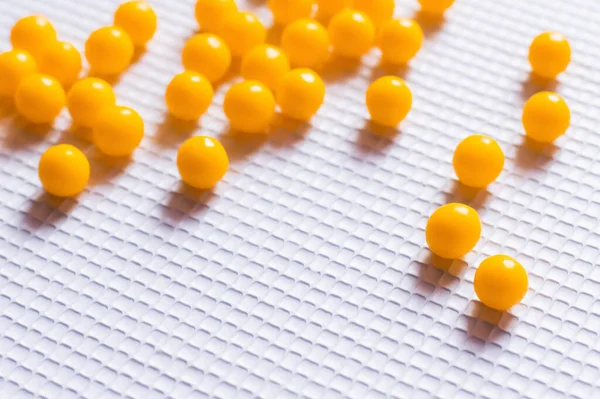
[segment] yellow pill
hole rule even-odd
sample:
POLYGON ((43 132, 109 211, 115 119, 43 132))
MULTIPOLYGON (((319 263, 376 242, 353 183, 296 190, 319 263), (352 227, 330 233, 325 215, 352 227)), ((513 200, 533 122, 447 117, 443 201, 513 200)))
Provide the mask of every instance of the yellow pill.
POLYGON ((426 240, 429 247, 433 253, 443 258, 453 259, 462 257, 472 250, 479 240, 481 233, 481 223, 477 212, 472 208, 466 205, 457 203, 451 203, 439 207, 430 217, 426 226, 426 240))
POLYGON ((496 141, 489 137, 482 135, 471 135, 460 142, 454 151, 453 160, 454 169, 459 180, 464 184, 471 187, 480 188, 485 187, 494 181, 500 174, 504 165, 504 153, 496 141))
POLYGON ((24 78, 37 72, 37 66, 33 57, 27 52, 23 50, 14 49, 0 54, 0 96, 13 96, 16 91, 19 84, 24 78))
POLYGON ((92 71, 101 75, 114 75, 123 72, 129 65, 132 59, 134 52, 134 46, 132 41, 128 34, 120 28, 113 26, 107 26, 92 32, 85 44, 85 54, 92 71))
POLYGON ((195 8, 195 17, 202 30, 208 32, 216 32, 225 17, 230 14, 237 12, 238 9, 235 0, 197 0, 195 8))
POLYGON ((323 64, 329 56, 330 52, 330 44, 329 35, 326 29, 318 22, 312 19, 300 19, 286 26, 282 34, 281 41, 281 45, 286 54, 287 54, 291 64, 295 67, 317 68, 323 64))
POLYGON ((378 43, 382 53, 382 61, 394 64, 405 64, 415 56, 421 48, 423 41, 423 32, 419 24, 413 20, 405 18, 399 18, 388 21, 382 25, 378 43))
POLYGON ((253 48, 265 42, 267 33, 267 30, 260 20, 253 14, 249 12, 237 12, 228 15, 224 18, 220 26, 220 35, 227 44, 233 56, 243 56, 253 48))
POLYGON ((38 176, 45 190, 51 194, 60 197, 70 197, 78 195, 85 187, 89 181, 90 171, 90 165, 88 159, 80 150, 73 146, 68 144, 59 144, 51 147, 45 151, 40 159, 38 167, 38 176))
POLYGON ((529 61, 534 73, 544 78, 552 79, 562 72, 565 71, 571 60, 571 50, 570 45, 566 37, 559 33, 555 32, 544 32, 535 37, 530 46, 529 51, 529 61))
POLYGON ((196 35, 189 39, 184 46, 182 53, 182 62, 185 69, 194 71, 203 75, 212 82, 217 82, 225 75, 231 63, 231 53, 227 45, 219 36, 209 33, 205 33, 196 35))
POLYGON ((128 33, 135 46, 144 46, 153 36, 157 27, 157 17, 155 12, 151 6, 145 1, 133 0, 121 4, 116 11, 114 17, 114 25, 121 28, 128 33))
POLYGON ((241 67, 241 74, 244 79, 249 80, 256 80, 264 84, 274 91, 276 90, 282 78, 290 69, 288 58, 284 52, 280 48, 270 45, 259 45, 250 51, 244 56, 241 67))
POLYGON ((570 110, 565 100, 558 94, 551 92, 539 92, 532 96, 526 103, 523 109, 522 121, 526 135, 531 138, 539 142, 548 143, 552 142, 565 133, 570 124, 570 110))
POLYGON ((527 292, 528 286, 528 276, 523 266, 514 259, 506 255, 494 255, 484 260, 477 269, 474 278, 474 286, 475 292, 483 304, 493 309, 501 311, 507 310, 521 301, 527 292))
POLYGON ((308 121, 319 109, 323 103, 326 89, 325 84, 318 74, 309 69, 302 68, 293 70, 289 72, 284 76, 279 89, 276 94, 276 99, 282 113, 287 116, 299 120, 308 121))
POLYGON ((418 0, 421 6, 421 10, 427 13, 436 14, 442 14, 453 4, 455 0, 418 0))
POLYGON ((101 111, 93 128, 93 142, 104 154, 111 156, 126 156, 131 154, 139 145, 144 135, 144 122, 138 113, 133 109, 123 106, 108 107, 101 111))
POLYGON ((66 96, 64 90, 58 81, 52 77, 44 74, 36 73, 24 78, 19 85, 15 94, 15 105, 20 114, 28 120, 33 123, 39 124, 52 122, 60 113, 66 102, 66 96))
POLYGON ((404 80, 398 77, 392 76, 385 76, 378 79, 369 86, 366 95, 366 104, 372 120, 377 123, 384 126, 393 127, 397 126, 408 114, 412 106, 412 93, 404 80))
POLYGON ((85 127, 92 127, 96 122, 100 113, 105 109, 116 105, 116 97, 112 88, 108 83, 101 79, 97 78, 88 77, 75 82, 67 94, 67 107, 73 120, 77 125, 85 127))
POLYGON ((213 89, 211 83, 202 75, 192 71, 186 71, 175 76, 171 81, 167 87, 165 97, 166 103, 169 110, 173 115, 180 119, 192 121, 197 119, 206 112, 212 101, 213 95, 213 89))
POLYGON ((274 20, 276 24, 286 25, 301 18, 309 18, 312 14, 314 4, 314 0, 269 0, 268 5, 273 15, 274 20))
POLYGON ((352 0, 352 8, 362 12, 368 16, 376 27, 378 27, 384 23, 392 19, 395 7, 395 0, 352 0))
POLYGON ((344 57, 359 58, 371 49, 375 40, 375 29, 374 25, 368 16, 361 12, 351 9, 345 9, 333 17, 330 22, 328 28, 329 36, 334 52, 344 57))
POLYGON ((229 166, 229 160, 226 151, 220 142, 212 137, 202 136, 197 136, 186 140, 181 146, 178 151, 177 162, 177 166, 182 179, 186 184, 199 189, 209 189, 216 185, 223 177, 227 171, 229 166))
POLYGON ((263 84, 257 81, 245 81, 233 85, 228 91, 225 96, 223 108, 232 129, 242 132, 249 133, 260 133, 266 131, 274 116, 275 112, 275 100, 273 95, 269 88, 263 84))
POLYGON ((330 17, 340 12, 345 8, 349 6, 350 2, 349 0, 317 0, 317 7, 319 15, 326 17, 330 17))
POLYGON ((82 68, 82 59, 79 51, 70 43, 57 41, 50 46, 43 56, 40 67, 40 71, 55 78, 65 87, 69 87, 78 77, 82 68))
POLYGON ((11 30, 10 37, 11 42, 14 48, 24 50, 28 52, 39 62, 41 58, 50 45, 57 40, 57 33, 49 20, 45 17, 37 15, 32 15, 19 19, 11 30))

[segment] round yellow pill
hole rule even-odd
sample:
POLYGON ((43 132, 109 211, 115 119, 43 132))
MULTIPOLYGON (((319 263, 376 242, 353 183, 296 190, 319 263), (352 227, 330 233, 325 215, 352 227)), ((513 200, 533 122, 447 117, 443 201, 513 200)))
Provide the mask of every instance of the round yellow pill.
POLYGON ((317 6, 318 14, 326 18, 335 15, 341 11, 345 8, 349 6, 350 2, 349 0, 317 0, 317 6))
POLYGON ((482 135, 471 135, 460 142, 454 151, 453 160, 453 166, 459 181, 468 186, 478 188, 483 188, 495 181, 502 171, 504 164, 504 153, 496 141, 489 137, 482 135))
POLYGON ((192 71, 186 71, 175 76, 171 81, 167 87, 165 97, 166 103, 170 113, 180 119, 192 121, 197 119, 206 112, 212 101, 213 95, 213 89, 211 83, 202 75, 192 71))
POLYGON ((195 7, 195 17, 202 30, 208 32, 216 32, 225 17, 230 14, 237 12, 238 9, 235 0, 197 0, 195 7))
POLYGON ((38 176, 45 190, 51 194, 60 197, 70 197, 78 195, 85 187, 89 181, 90 173, 90 165, 88 160, 84 154, 74 146, 67 144, 62 144, 53 146, 46 150, 39 161, 38 170, 38 176))
POLYGON ((121 28, 128 33, 134 45, 139 46, 144 46, 153 36, 157 27, 157 17, 155 12, 151 6, 145 1, 137 0, 133 0, 121 4, 116 11, 114 17, 114 25, 121 28))
POLYGON ((319 109, 323 103, 325 95, 326 88, 324 83, 320 76, 310 69, 301 68, 290 71, 283 78, 280 87, 276 94, 276 100, 283 114, 292 118, 305 121, 309 120, 319 109))
POLYGON ((483 304, 490 308, 502 311, 507 310, 521 301, 527 292, 528 286, 528 276, 523 266, 514 259, 506 255, 494 255, 484 260, 477 269, 474 278, 474 286, 475 292, 483 304))
POLYGON ((376 27, 378 27, 384 23, 392 19, 395 7, 395 0, 352 0, 352 8, 362 12, 368 16, 376 27))
POLYGON ((274 116, 275 112, 275 100, 273 95, 269 88, 263 84, 257 81, 245 81, 233 85, 228 91, 225 96, 223 108, 232 129, 246 133, 260 133, 266 131, 274 116))
POLYGON ((20 114, 28 120, 33 123, 39 124, 52 122, 60 113, 66 102, 66 96, 64 90, 58 81, 52 77, 44 74, 36 73, 24 78, 19 85, 15 94, 15 101, 16 107, 20 114))
POLYGON ((399 18, 390 20, 382 25, 378 43, 382 53, 382 61, 393 64, 405 64, 415 56, 422 46, 424 35, 420 26, 416 21, 405 18, 399 18))
POLYGON ((366 104, 372 120, 377 123, 384 126, 393 127, 397 126, 408 114, 412 106, 412 93, 404 80, 398 77, 392 76, 385 76, 378 79, 370 85, 366 93, 366 104))
POLYGON ((565 133, 570 124, 570 110, 565 100, 558 94, 551 92, 539 92, 532 96, 526 103, 523 109, 522 121, 526 135, 531 138, 539 142, 548 143, 552 142, 565 133))
POLYGON ((199 189, 209 189, 216 185, 223 177, 227 171, 229 166, 229 160, 226 151, 220 142, 212 137, 202 136, 196 136, 185 141, 178 150, 177 161, 177 166, 182 179, 186 184, 199 189))
POLYGON ((286 25, 300 18, 309 18, 313 12, 314 0, 269 0, 268 5, 273 15, 274 20, 276 24, 286 25))
POLYGON ((65 87, 69 87, 78 77, 82 68, 82 59, 79 51, 71 43, 57 41, 50 46, 43 56, 40 67, 40 71, 55 78, 65 87))
POLYGON ((37 15, 32 15, 19 19, 11 30, 10 37, 11 42, 14 48, 24 50, 28 52, 39 62, 41 58, 50 45, 57 40, 57 33, 49 20, 45 17, 37 15))
POLYGON ((227 45, 219 36, 209 33, 202 33, 194 36, 187 41, 182 52, 182 62, 185 69, 194 71, 203 75, 212 82, 217 82, 225 75, 231 63, 231 53, 227 45))
POLYGON ((300 19, 286 26, 282 34, 281 41, 281 45, 286 54, 287 54, 291 64, 295 67, 317 68, 323 64, 329 56, 330 50, 330 44, 329 35, 326 29, 318 22, 312 19, 300 19))
POLYGON ((221 36, 228 46, 233 56, 243 56, 253 48, 265 42, 267 33, 267 30, 260 20, 253 14, 249 12, 236 12, 226 16, 221 23, 219 31, 221 36))
POLYGON ((466 205, 458 203, 451 203, 439 207, 430 217, 426 226, 426 240, 429 247, 433 253, 443 258, 453 259, 462 257, 474 248, 480 238, 481 232, 481 224, 480 219, 476 211, 472 208, 466 205))
POLYGON ((345 57, 359 58, 371 49, 375 40, 375 29, 374 25, 368 16, 361 12, 351 9, 345 9, 334 16, 331 20, 328 27, 328 31, 333 50, 335 53, 345 57))
POLYGON ((12 96, 16 91, 19 84, 24 78, 37 72, 37 66, 33 57, 27 52, 23 50, 14 49, 0 54, 0 96, 12 96))
POLYGON ((104 154, 111 156, 125 156, 129 155, 137 148, 144 136, 144 122, 138 113, 133 109, 123 106, 108 107, 101 111, 96 122, 93 127, 93 142, 104 154))
POLYGON ((106 108, 113 107, 116 105, 116 96, 111 86, 103 80, 98 78, 88 77, 75 82, 67 94, 67 106, 73 120, 77 125, 85 127, 92 127, 96 122, 100 113, 106 108))
POLYGON ((453 4, 455 0, 418 0, 421 6, 421 10, 427 13, 436 14, 442 14, 453 4))
POLYGON ((270 45, 263 44, 256 47, 248 52, 243 58, 241 68, 241 74, 244 79, 249 80, 256 80, 264 84, 272 90, 276 90, 282 78, 290 69, 288 58, 284 52, 280 48, 270 45))
POLYGON ((534 73, 544 78, 552 79, 562 72, 565 71, 571 60, 571 50, 570 45, 566 37, 559 33, 555 32, 544 32, 535 37, 530 46, 529 51, 529 61, 534 73))
POLYGON ((128 34, 120 28, 113 26, 107 26, 92 32, 85 44, 85 54, 92 71, 101 75, 114 75, 123 72, 129 65, 132 59, 134 52, 134 46, 132 41, 128 34))

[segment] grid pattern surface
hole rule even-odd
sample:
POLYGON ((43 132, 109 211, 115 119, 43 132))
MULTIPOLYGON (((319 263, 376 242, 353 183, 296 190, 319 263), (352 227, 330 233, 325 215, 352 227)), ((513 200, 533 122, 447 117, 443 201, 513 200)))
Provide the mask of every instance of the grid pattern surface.
MULTIPOLYGON (((279 117, 268 137, 243 137, 229 133, 221 108, 224 92, 235 77, 217 88, 214 103, 197 126, 183 125, 165 115, 163 89, 180 67, 179 56, 184 42, 196 30, 192 0, 153 0, 161 27, 145 53, 114 83, 120 104, 136 107, 146 122, 146 137, 131 161, 109 162, 95 151, 85 132, 72 129, 66 112, 47 130, 29 128, 5 101, 0 110, 0 398, 204 398, 296 397, 505 398, 600 397, 600 312, 599 225, 600 204, 599 115, 600 3, 594 0, 458 0, 442 22, 427 21, 416 13, 417 0, 398 0, 397 15, 415 16, 424 23, 427 41, 409 68, 393 71, 406 79, 414 94, 414 109, 396 134, 373 134, 362 99, 370 80, 390 72, 379 66, 376 49, 359 66, 337 61, 322 72, 329 86, 325 105, 309 125, 298 125, 279 117), (571 130, 553 146, 536 148, 523 141, 520 114, 525 99, 542 88, 530 79, 526 58, 529 41, 542 30, 559 30, 570 38, 574 54, 570 69, 551 87, 566 97, 573 113, 571 130), (440 204, 460 200, 478 208, 483 222, 482 241, 462 260, 443 262, 431 257, 423 243, 426 217, 440 204), (477 263, 496 252, 515 256, 530 273, 530 288, 522 304, 503 314, 481 307, 471 286, 477 263), (220 137, 231 155, 231 170, 212 193, 197 193, 180 186, 174 160, 178 145, 194 133, 220 137), (480 131, 497 138, 508 158, 500 180, 481 193, 468 192, 454 181, 451 164, 452 150, 461 138, 480 131), (78 199, 58 201, 44 194, 37 179, 37 161, 46 147, 59 142, 74 143, 90 157, 92 182, 78 199)), ((81 47, 90 31, 110 22, 117 0, 3 0, 0 4, 0 49, 7 50, 9 29, 19 16, 43 13, 55 23, 60 37, 81 47)), ((253 10, 269 25, 266 1, 248 1, 240 7, 253 10)))

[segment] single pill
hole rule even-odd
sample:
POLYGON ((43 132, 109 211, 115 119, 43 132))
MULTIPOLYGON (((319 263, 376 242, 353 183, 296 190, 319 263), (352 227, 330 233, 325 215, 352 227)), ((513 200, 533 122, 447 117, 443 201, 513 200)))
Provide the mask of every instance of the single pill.
POLYGON ((453 4, 455 0, 418 0, 421 6, 421 10, 427 13, 436 14, 442 14, 453 4))
POLYGON ((474 248, 480 238, 481 232, 481 224, 480 219, 476 211, 472 208, 466 205, 458 203, 451 203, 439 207, 430 217, 426 226, 426 240, 429 247, 433 253, 443 258, 453 259, 462 257, 474 248))
POLYGON ((66 103, 66 96, 64 90, 59 82, 51 76, 37 73, 24 78, 19 85, 15 94, 15 101, 16 107, 21 115, 31 122, 37 124, 50 123, 57 117, 66 103))
POLYGON ((134 52, 134 46, 132 41, 128 34, 120 28, 115 26, 107 26, 92 32, 85 44, 85 54, 92 71, 101 75, 114 75, 123 72, 129 65, 132 59, 134 52))
POLYGON ((41 58, 50 45, 57 40, 57 33, 51 23, 46 17, 37 15, 31 15, 18 20, 13 27, 10 34, 10 40, 14 48, 24 50, 28 52, 39 62, 41 58))
POLYGON ((253 48, 265 42, 267 34, 267 30, 260 20, 253 14, 249 12, 237 12, 228 15, 224 18, 220 26, 220 35, 227 44, 233 56, 243 56, 253 48))
POLYGON ((75 82, 67 94, 67 107, 74 122, 80 126, 91 128, 95 124, 100 113, 105 109, 116 105, 116 96, 111 86, 103 80, 98 78, 88 77, 75 82))
POLYGON ((40 71, 55 78, 65 87, 69 87, 78 77, 82 69, 82 59, 79 51, 71 44, 67 42, 55 41, 43 55, 40 67, 40 71))
POLYGON ((366 104, 372 120, 381 125, 389 127, 395 127, 407 116, 412 106, 412 93, 405 81, 399 77, 391 76, 385 76, 373 82, 369 87, 366 93, 366 104))
POLYGON ((14 49, 0 54, 0 96, 13 96, 15 93, 19 84, 24 78, 37 72, 37 64, 33 57, 27 52, 23 50, 14 49))
POLYGON ((552 79, 562 72, 565 71, 571 60, 571 47, 566 37, 559 33, 555 32, 544 32, 535 37, 529 48, 529 61, 534 73, 543 78, 552 79))
POLYGON ((341 11, 345 8, 349 6, 351 0, 317 0, 317 6, 318 14, 324 17, 330 17, 336 14, 341 11))
POLYGON ((299 120, 308 121, 319 109, 323 103, 325 95, 326 88, 324 83, 320 76, 310 69, 301 68, 292 70, 284 76, 276 94, 276 101, 284 115, 299 120))
POLYGON ((117 9, 114 16, 114 25, 121 28, 128 33, 135 46, 144 46, 153 36, 157 27, 157 17, 155 12, 151 6, 145 1, 133 0, 121 4, 117 9))
POLYGON ((273 91, 276 90, 282 78, 290 69, 288 58, 284 52, 279 48, 275 46, 263 44, 256 47, 248 52, 243 58, 241 68, 241 74, 244 79, 249 80, 256 80, 264 84, 273 91))
POLYGON ((395 0, 352 0, 352 8, 362 12, 368 16, 376 27, 380 26, 384 23, 392 19, 395 7, 395 0))
POLYGON ((203 75, 212 82, 217 82, 225 75, 231 63, 231 53, 227 45, 219 36, 209 33, 202 33, 194 36, 188 40, 184 46, 182 53, 182 63, 185 69, 199 73, 203 75))
POLYGON ((379 44, 382 54, 382 60, 392 64, 405 64, 415 56, 422 46, 424 35, 420 26, 416 21, 405 18, 396 18, 388 21, 382 25, 379 38, 379 44))
POLYGON ((453 166, 459 181, 468 186, 478 188, 483 188, 495 181, 502 171, 504 164, 504 153, 496 141, 489 137, 482 135, 471 135, 460 142, 454 151, 453 160, 453 166))
POLYGON ((193 121, 198 119, 201 115, 205 113, 212 101, 213 95, 213 89, 211 83, 201 74, 191 71, 185 71, 175 76, 171 81, 167 87, 165 97, 166 103, 170 113, 183 120, 193 121))
POLYGON ((130 155, 139 145, 144 135, 144 122, 138 113, 133 109, 123 106, 108 107, 101 111, 93 128, 93 142, 101 151, 107 155, 117 157, 130 155))
POLYGON ((523 266, 514 259, 506 255, 494 255, 484 260, 477 269, 474 278, 474 286, 475 292, 483 304, 490 308, 502 311, 507 310, 521 301, 527 292, 528 286, 528 276, 523 266))
POLYGON ((270 89, 263 84, 257 81, 243 81, 230 87, 225 96, 223 108, 232 129, 246 133, 260 133, 266 131, 274 116, 275 112, 275 99, 270 89))
POLYGON ((225 17, 230 14, 237 12, 238 10, 235 0, 197 0, 195 7, 195 17, 201 29, 206 32, 216 32, 225 17))
POLYGON ((223 177, 227 171, 229 166, 229 160, 226 151, 220 142, 212 137, 202 136, 196 136, 185 141, 178 150, 177 161, 177 165, 181 178, 186 184, 199 189, 209 189, 216 185, 223 177))
POLYGON ((286 25, 295 21, 301 18, 309 18, 312 14, 314 4, 314 0, 269 0, 268 5, 273 15, 275 23, 282 25, 286 25))
POLYGON ((322 65, 328 59, 330 52, 330 44, 329 35, 326 29, 318 22, 312 19, 300 19, 286 26, 282 34, 281 41, 281 45, 288 57, 292 66, 297 67, 302 67, 314 69, 322 65))
POLYGON ((88 160, 84 154, 74 146, 67 144, 61 144, 50 147, 45 151, 40 159, 38 167, 38 176, 45 190, 51 194, 60 197, 70 197, 78 195, 85 187, 89 181, 90 173, 90 165, 88 160))
POLYGON ((371 49, 375 40, 375 26, 367 15, 356 10, 350 9, 344 9, 333 17, 330 22, 328 27, 328 31, 330 39, 334 52, 344 57, 359 58, 371 49))
POLYGON ((539 142, 548 143, 552 142, 565 133, 570 124, 570 110, 565 100, 559 95, 553 92, 540 92, 535 94, 525 103, 522 116, 522 121, 526 135, 531 138, 539 142))

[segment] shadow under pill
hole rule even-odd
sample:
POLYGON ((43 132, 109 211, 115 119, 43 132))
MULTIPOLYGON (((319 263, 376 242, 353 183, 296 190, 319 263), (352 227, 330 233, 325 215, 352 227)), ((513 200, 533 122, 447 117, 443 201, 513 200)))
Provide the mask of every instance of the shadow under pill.
POLYGON ((558 82, 554 79, 543 78, 536 74, 531 71, 527 79, 521 83, 521 97, 524 103, 532 96, 537 93, 543 91, 550 91, 555 92, 558 86, 558 82))
POLYGON ((401 135, 401 131, 397 128, 389 127, 378 124, 370 120, 366 120, 362 128, 358 131, 358 135, 356 141, 356 147, 361 153, 366 155, 371 154, 382 154, 392 145, 397 137, 401 135))
POLYGON ((156 143, 162 147, 171 147, 180 145, 186 140, 191 137, 194 132, 200 128, 199 122, 197 120, 193 121, 187 121, 177 118, 170 113, 166 113, 163 119, 157 127, 152 138, 156 143))
POLYGON ((463 203, 468 205, 477 210, 484 206, 487 201, 490 197, 490 192, 485 188, 477 188, 466 186, 457 180, 453 180, 451 190, 446 195, 446 203, 463 203))
POLYGON ((161 207, 164 216, 170 220, 175 221, 181 220, 192 215, 196 215, 209 209, 209 205, 215 196, 214 189, 203 190, 192 187, 182 182, 179 182, 177 189, 170 192, 169 197, 166 204, 161 207))
POLYGON ((77 204, 77 197, 71 198, 63 198, 54 196, 45 192, 41 192, 37 197, 28 201, 24 214, 24 224, 31 230, 36 230, 46 226, 56 227, 54 225, 67 217, 70 212, 77 204))
POLYGON ((550 143, 541 143, 531 139, 526 136, 523 136, 522 141, 516 148, 515 161, 516 166, 522 169, 540 169, 553 160, 555 155, 559 148, 555 145, 550 143))

